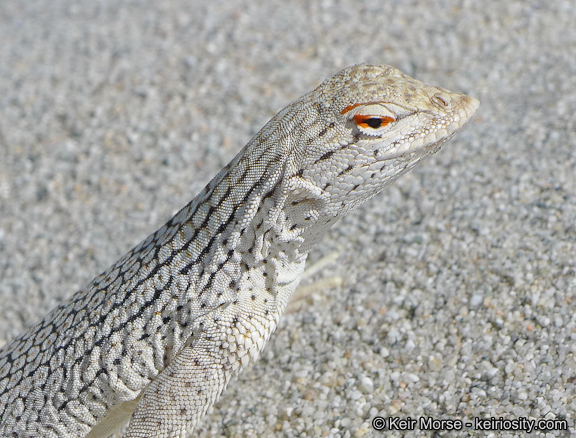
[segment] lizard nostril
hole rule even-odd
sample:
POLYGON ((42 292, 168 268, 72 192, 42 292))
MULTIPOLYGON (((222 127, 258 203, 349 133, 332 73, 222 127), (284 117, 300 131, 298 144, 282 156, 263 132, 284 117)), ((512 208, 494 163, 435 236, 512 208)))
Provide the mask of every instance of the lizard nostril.
POLYGON ((450 108, 451 104, 450 99, 449 99, 444 95, 440 93, 438 93, 431 97, 431 102, 437 106, 444 110, 450 108))

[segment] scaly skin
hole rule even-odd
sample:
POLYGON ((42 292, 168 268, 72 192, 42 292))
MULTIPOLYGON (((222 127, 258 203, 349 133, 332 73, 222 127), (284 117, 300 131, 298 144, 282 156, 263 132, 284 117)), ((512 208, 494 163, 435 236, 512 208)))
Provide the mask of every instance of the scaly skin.
POLYGON ((471 118, 479 104, 476 99, 426 85, 389 66, 360 65, 347 68, 279 112, 195 198, 161 228, 33 327, 0 351, 0 435, 18 437, 106 437, 129 421, 125 437, 186 437, 231 380, 247 363, 256 359, 275 327, 301 277, 308 253, 332 224, 417 164, 424 157, 435 152, 471 118))

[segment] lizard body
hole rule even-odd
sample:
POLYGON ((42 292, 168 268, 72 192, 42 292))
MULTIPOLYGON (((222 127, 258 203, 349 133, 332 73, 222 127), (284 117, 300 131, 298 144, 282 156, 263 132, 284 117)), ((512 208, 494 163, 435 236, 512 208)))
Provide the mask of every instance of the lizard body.
POLYGON ((125 437, 186 437, 231 380, 246 364, 256 359, 275 327, 302 275, 308 252, 338 219, 381 190, 428 155, 433 153, 471 118, 478 106, 478 100, 422 83, 389 66, 358 65, 345 69, 279 112, 195 198, 163 226, 89 284, 0 351, 0 436, 25 437, 107 437, 128 421, 125 437))

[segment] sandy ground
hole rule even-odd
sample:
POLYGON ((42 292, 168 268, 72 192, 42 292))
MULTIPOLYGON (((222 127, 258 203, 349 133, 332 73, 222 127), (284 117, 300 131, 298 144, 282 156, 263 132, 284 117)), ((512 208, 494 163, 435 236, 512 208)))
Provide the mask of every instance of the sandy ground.
POLYGON ((474 120, 440 152, 334 227, 311 257, 309 273, 259 361, 233 382, 198 430, 199 437, 568 436, 575 433, 576 327, 576 9, 572 1, 360 1, 356 0, 199 2, 195 1, 2 1, 0 10, 0 344, 8 341, 88 282, 185 205, 276 111, 343 67, 360 62, 389 63, 422 80, 480 98, 482 105, 474 120), (377 416, 472 421, 477 418, 566 420, 572 431, 483 431, 463 426, 461 431, 424 432, 420 423, 411 431, 375 432, 371 423, 377 416))

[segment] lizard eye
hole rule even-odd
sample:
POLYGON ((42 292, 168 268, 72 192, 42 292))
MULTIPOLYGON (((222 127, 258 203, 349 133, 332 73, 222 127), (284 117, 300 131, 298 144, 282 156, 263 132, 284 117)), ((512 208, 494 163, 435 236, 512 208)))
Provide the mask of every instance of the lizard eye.
POLYGON ((348 106, 342 110, 341 114, 348 118, 361 134, 372 137, 377 137, 383 135, 389 129, 385 129, 388 125, 397 121, 399 117, 398 115, 403 113, 401 108, 391 103, 379 102, 370 102, 366 103, 358 103, 348 106))
POLYGON ((384 127, 390 123, 396 121, 392 117, 384 116, 377 116, 356 114, 352 117, 354 121, 358 127, 378 129, 384 127))

